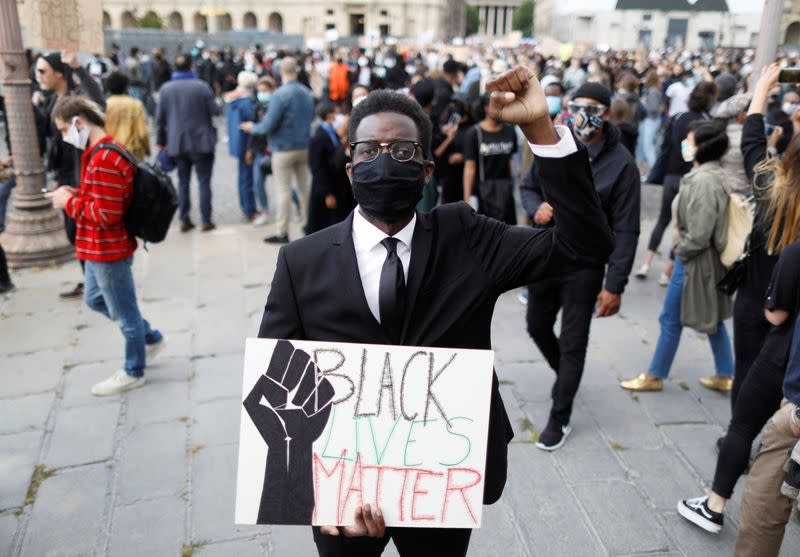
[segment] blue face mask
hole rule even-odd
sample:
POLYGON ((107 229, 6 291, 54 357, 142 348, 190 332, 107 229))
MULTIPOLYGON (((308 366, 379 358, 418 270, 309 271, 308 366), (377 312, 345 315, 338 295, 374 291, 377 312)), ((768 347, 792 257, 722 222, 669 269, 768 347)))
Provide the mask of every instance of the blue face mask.
POLYGON ((681 143, 681 154, 684 161, 688 163, 691 163, 695 161, 696 153, 696 146, 687 139, 684 139, 681 143))
POLYGON ((548 110, 551 117, 558 115, 561 111, 562 107, 562 100, 560 96, 546 96, 547 106, 548 104, 548 110))
POLYGON ((268 92, 259 92, 261 91, 257 92, 257 100, 263 104, 267 104, 270 100, 272 95, 272 93, 268 92))

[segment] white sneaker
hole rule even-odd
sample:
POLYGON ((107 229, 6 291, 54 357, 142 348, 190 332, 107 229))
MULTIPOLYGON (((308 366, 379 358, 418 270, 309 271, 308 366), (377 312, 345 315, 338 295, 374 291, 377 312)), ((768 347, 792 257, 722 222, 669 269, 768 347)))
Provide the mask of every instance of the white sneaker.
POLYGON ((268 218, 268 214, 263 212, 262 212, 252 221, 252 225, 255 226, 263 226, 267 224, 269 219, 268 218))
POLYGON ((149 365, 154 358, 166 347, 168 339, 167 335, 163 335, 161 340, 159 342, 147 345, 146 346, 146 363, 149 365))
POLYGON ((665 273, 662 273, 659 278, 658 283, 660 286, 665 287, 669 285, 671 278, 670 276, 665 273))
POLYGON ((649 271, 650 267, 647 263, 643 263, 637 271, 636 270, 635 277, 638 279, 642 280, 647 278, 649 271))
POLYGON ((91 393, 96 396, 107 396, 116 394, 143 386, 145 383, 145 377, 133 377, 129 375, 123 370, 118 370, 110 377, 94 385, 91 390, 91 393))

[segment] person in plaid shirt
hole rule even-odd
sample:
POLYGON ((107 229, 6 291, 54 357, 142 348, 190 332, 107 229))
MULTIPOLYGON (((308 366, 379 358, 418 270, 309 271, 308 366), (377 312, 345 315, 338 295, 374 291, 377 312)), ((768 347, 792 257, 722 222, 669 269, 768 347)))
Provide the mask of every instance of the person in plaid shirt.
POLYGON ((57 101, 52 113, 52 118, 64 141, 83 151, 81 162, 80 187, 62 186, 47 194, 55 208, 62 209, 77 222, 76 257, 85 262, 85 301, 89 307, 119 324, 125 339, 125 359, 123 369, 117 371, 110 377, 94 385, 91 392, 97 396, 106 396, 142 386, 145 382, 144 367, 166 345, 166 338, 142 318, 137 301, 132 271, 133 254, 137 247, 136 239, 126 231, 123 219, 132 197, 135 167, 115 151, 96 147, 102 143, 115 142, 104 129, 105 121, 103 114, 95 103, 81 96, 64 96, 57 101))

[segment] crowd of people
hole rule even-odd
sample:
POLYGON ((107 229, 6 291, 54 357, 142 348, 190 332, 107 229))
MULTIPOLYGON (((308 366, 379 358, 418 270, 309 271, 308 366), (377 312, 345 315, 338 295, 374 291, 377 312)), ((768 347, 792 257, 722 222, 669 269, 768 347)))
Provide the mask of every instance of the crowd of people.
MULTIPOLYGON (((716 373, 699 381, 704 388, 731 393, 732 420, 721 440, 712 493, 677 502, 680 515, 712 534, 722 530, 725 506, 739 477, 750 468, 742 502, 736 555, 777 556, 793 503, 780 492, 787 455, 800 435, 800 88, 779 80, 781 68, 794 65, 798 57, 786 53, 752 80, 752 52, 732 50, 692 52, 574 51, 547 56, 534 46, 461 51, 462 59, 444 49, 359 48, 326 52, 268 52, 259 46, 239 51, 198 46, 169 60, 163 51, 98 54, 83 66, 73 51, 45 52, 31 58, 32 100, 54 206, 64 210, 67 233, 86 277, 63 298, 85 297, 87 305, 119 323, 126 341, 124 368, 92 388, 95 395, 108 395, 143 385, 145 365, 167 342, 139 313, 130 266, 137 241, 124 227, 123 217, 133 189, 131 160, 100 144, 114 142, 140 160, 152 156, 164 172, 177 171, 180 232, 193 230, 190 178, 194 168, 199 188, 201 232, 214 230, 211 184, 218 140, 217 119, 224 116, 228 153, 237 161, 236 188, 243 219, 256 226, 272 225, 264 242, 289 245, 292 214, 296 208, 306 248, 318 250, 315 232, 351 227, 362 280, 377 277, 384 254, 404 295, 411 245, 404 234, 417 214, 444 223, 461 219, 473 251, 487 260, 482 270, 493 294, 528 284, 518 298, 527 306, 527 331, 555 373, 550 418, 536 445, 547 452, 561 448, 570 434, 574 399, 581 384, 592 320, 618 314, 629 276, 646 281, 667 235, 668 251, 658 283, 666 288, 656 348, 646 371, 619 384, 628 391, 660 391, 672 365, 684 327, 708 335, 716 373), (642 261, 634 272, 641 220, 641 191, 650 184, 661 185, 661 206, 642 261), (735 208, 753 209, 746 241, 732 262, 722 257, 736 233, 735 208), (357 231, 371 225, 392 241, 362 248, 356 240, 357 231), (576 182, 573 203, 557 192, 554 168, 576 182), (501 98, 504 94, 541 112, 546 124, 501 98), (581 220, 597 229, 594 243, 578 238, 581 220), (750 463, 751 444, 764 431, 757 457, 750 463), (552 236, 555 247, 546 255, 538 239, 552 236), (371 276, 360 268, 368 258, 376 260, 371 276), (593 203, 580 188, 593 182, 593 203), (601 242, 613 233, 613 249, 601 242), (733 342, 725 323, 732 316, 733 342), (559 312, 562 330, 553 332, 559 312)), ((282 300, 269 298, 261 333, 291 335, 291 315, 278 319, 295 292, 291 287, 282 300)), ((13 158, 0 166, 0 232, 13 181, 13 158)), ((280 261, 275 281, 305 272, 297 247, 280 261)), ((370 310, 380 324, 384 310, 383 278, 375 286, 370 310)), ((0 293, 13 289, 0 248, 0 293)), ((493 302, 483 290, 469 293, 478 308, 493 302)), ((392 342, 409 341, 396 326, 387 332, 392 342)), ((475 330, 483 330, 492 309, 488 305, 475 330)), ((411 337, 419 343, 446 341, 411 337)))

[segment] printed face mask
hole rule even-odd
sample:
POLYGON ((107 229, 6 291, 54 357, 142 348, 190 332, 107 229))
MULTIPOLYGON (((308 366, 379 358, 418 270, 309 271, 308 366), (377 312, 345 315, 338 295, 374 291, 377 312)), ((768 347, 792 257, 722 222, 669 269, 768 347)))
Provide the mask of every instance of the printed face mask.
POLYGON ((599 133, 603 126, 603 121, 599 116, 591 115, 585 110, 579 110, 574 114, 573 127, 579 139, 583 142, 589 141, 592 139, 599 133))
POLYGON ((393 159, 389 153, 384 153, 373 161, 356 163, 352 168, 352 184, 354 196, 360 207, 369 215, 389 222, 409 214, 415 207, 422 197, 425 180, 425 170, 423 165, 416 161, 399 162, 393 159))
POLYGON ((681 143, 681 155, 684 161, 690 163, 695 161, 696 153, 696 146, 689 141, 688 139, 684 139, 681 143))
POLYGON ((74 146, 77 150, 85 150, 89 136, 89 131, 88 126, 84 125, 80 130, 76 127, 77 117, 74 117, 67 132, 63 137, 64 142, 74 146))

